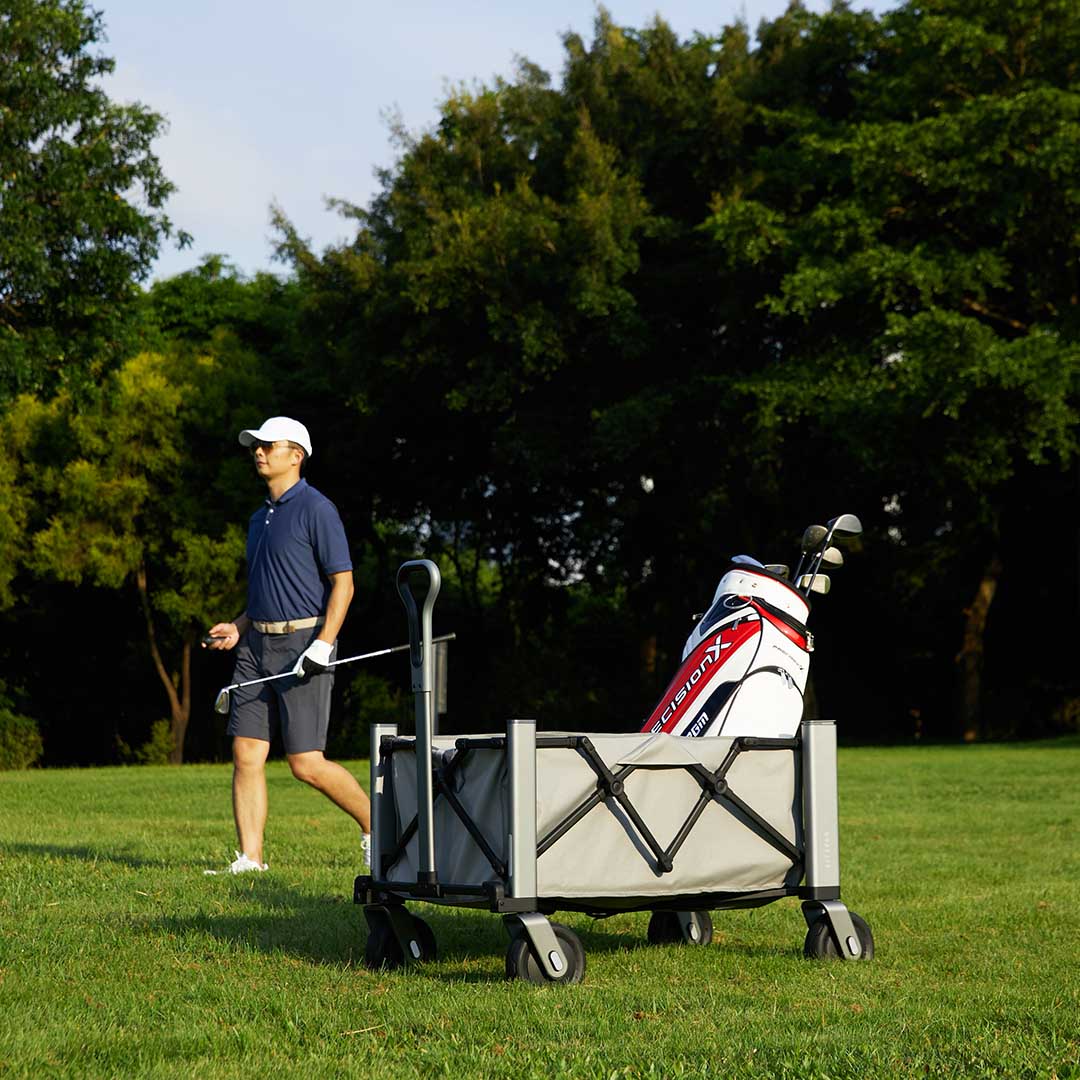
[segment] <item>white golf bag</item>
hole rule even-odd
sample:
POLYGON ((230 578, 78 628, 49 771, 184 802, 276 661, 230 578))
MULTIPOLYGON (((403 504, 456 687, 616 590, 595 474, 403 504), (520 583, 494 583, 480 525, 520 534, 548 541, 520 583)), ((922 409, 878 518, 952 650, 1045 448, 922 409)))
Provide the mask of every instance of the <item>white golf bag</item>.
POLYGON ((746 560, 728 569, 720 579, 710 608, 697 624, 684 645, 682 665, 641 730, 687 736, 752 736, 782 738, 795 736, 802 718, 803 700, 813 642, 805 623, 810 608, 805 598, 786 580, 746 560))

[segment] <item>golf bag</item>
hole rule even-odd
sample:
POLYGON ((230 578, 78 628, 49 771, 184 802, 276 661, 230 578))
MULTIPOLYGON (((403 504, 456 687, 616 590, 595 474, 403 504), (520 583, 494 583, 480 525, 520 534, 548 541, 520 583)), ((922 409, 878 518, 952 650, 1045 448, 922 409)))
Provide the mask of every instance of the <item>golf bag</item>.
POLYGON ((751 736, 785 738, 794 736, 802 719, 804 689, 808 675, 812 636, 804 624, 810 608, 805 598, 784 579, 762 568, 739 565, 727 569, 719 583, 710 608, 693 629, 684 646, 682 665, 641 730, 687 736, 751 736))

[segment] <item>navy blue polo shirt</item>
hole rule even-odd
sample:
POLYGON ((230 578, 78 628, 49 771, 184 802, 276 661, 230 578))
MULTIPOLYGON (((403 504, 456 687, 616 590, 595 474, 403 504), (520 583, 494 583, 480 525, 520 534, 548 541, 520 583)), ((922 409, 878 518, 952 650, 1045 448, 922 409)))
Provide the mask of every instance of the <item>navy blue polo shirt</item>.
POLYGON ((251 517, 247 540, 248 586, 247 616, 252 620, 271 622, 289 621, 324 614, 331 587, 326 575, 352 570, 351 558, 341 519, 333 503, 301 478, 276 501, 270 499, 251 517))

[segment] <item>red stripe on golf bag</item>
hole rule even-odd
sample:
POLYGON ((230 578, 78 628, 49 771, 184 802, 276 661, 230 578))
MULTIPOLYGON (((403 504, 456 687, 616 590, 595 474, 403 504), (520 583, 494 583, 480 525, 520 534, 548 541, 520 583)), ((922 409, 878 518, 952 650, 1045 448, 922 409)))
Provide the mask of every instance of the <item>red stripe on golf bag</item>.
POLYGON ((645 732, 670 732, 682 719, 690 714, 707 686, 715 683, 715 675, 741 647, 761 633, 761 619, 741 620, 706 637, 683 663, 641 730, 645 732))

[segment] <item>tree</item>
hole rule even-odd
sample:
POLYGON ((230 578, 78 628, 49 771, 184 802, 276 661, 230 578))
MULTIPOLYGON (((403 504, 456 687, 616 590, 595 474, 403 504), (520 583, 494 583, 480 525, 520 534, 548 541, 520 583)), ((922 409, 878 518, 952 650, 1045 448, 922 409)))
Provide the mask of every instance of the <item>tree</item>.
MULTIPOLYGON (((343 208, 357 220, 356 241, 316 257, 281 223, 310 315, 332 345, 322 351, 349 382, 365 448, 364 475, 386 477, 378 505, 414 527, 420 544, 454 562, 461 588, 495 566, 495 598, 474 588, 474 605, 537 647, 556 620, 569 618, 568 591, 614 601, 620 633, 632 623, 647 655, 653 635, 670 647, 730 550, 771 550, 814 515, 854 508, 866 518, 877 555, 868 573, 876 599, 843 613, 856 626, 870 603, 883 637, 896 641, 897 680, 920 684, 902 703, 844 671, 849 702, 861 695, 897 711, 941 697, 948 658, 959 651, 957 718, 969 732, 979 729, 980 668, 996 580, 1010 569, 1000 550, 1023 511, 1022 494, 1076 455, 1077 385, 1077 56, 1080 20, 1069 2, 936 0, 905 4, 882 19, 840 4, 817 16, 797 5, 759 29, 756 48, 741 25, 681 43, 660 20, 641 32, 620 28, 601 10, 591 45, 570 34, 561 88, 525 62, 515 82, 449 96, 435 131, 399 138, 402 154, 370 209, 343 208)), ((503 695, 523 688, 511 658, 503 695)), ((530 701, 559 694, 535 684, 530 701)), ((573 670, 564 656, 543 670, 573 670)))
MULTIPOLYGON (((564 88, 552 89, 545 74, 524 63, 515 83, 450 95, 436 131, 402 139, 403 153, 370 210, 344 207, 359 223, 355 242, 315 258, 283 220, 284 250, 293 258, 313 321, 309 338, 333 343, 325 352, 344 376, 361 430, 361 474, 380 477, 379 512, 414 525, 427 551, 452 561, 469 609, 490 637, 536 648, 543 627, 551 627, 552 663, 531 665, 528 685, 512 654, 497 650, 491 697, 523 702, 559 697, 544 671, 580 671, 556 622, 579 610, 593 634, 601 611, 614 621, 610 642, 639 639, 632 653, 671 650, 723 557, 713 546, 716 530, 735 521, 739 547, 774 539, 778 504, 765 514, 743 497, 755 448, 723 434, 744 427, 727 389, 765 353, 751 287, 710 278, 723 264, 701 226, 716 186, 729 183, 739 162, 748 108, 737 96, 738 81, 752 65, 742 29, 682 45, 661 21, 641 32, 620 29, 602 11, 591 48, 569 36, 564 88), (494 566, 495 600, 486 603, 478 581, 494 566), (592 596, 568 598, 568 585, 592 596)), ((646 710, 667 665, 663 652, 642 678, 621 681, 616 714, 646 710)))
POLYGON ((1080 239, 1075 228, 1080 202, 1080 94, 1076 83, 1080 22, 1075 5, 1066 2, 972 3, 965 0, 903 5, 878 22, 840 7, 818 18, 794 8, 763 33, 759 75, 746 85, 765 133, 748 166, 746 191, 717 202, 707 226, 738 269, 757 275, 763 286, 759 304, 772 317, 780 364, 749 379, 746 386, 801 443, 832 444, 819 467, 834 459, 884 506, 905 594, 923 599, 927 585, 953 593, 956 581, 966 582, 958 662, 958 722, 967 739, 980 734, 982 657, 991 604, 1003 573, 1002 538, 1037 470, 1066 467, 1076 453, 1080 367, 1080 239))
POLYGON ((168 354, 138 354, 107 379, 92 403, 80 403, 64 389, 47 402, 22 394, 3 416, 2 434, 15 466, 0 490, 19 513, 12 519, 21 535, 15 564, 31 575, 77 586, 84 583, 108 589, 131 588, 137 596, 147 651, 169 705, 173 762, 180 762, 192 704, 191 658, 199 634, 225 613, 232 615, 243 607, 244 536, 236 524, 249 507, 250 472, 238 455, 222 456, 222 440, 257 417, 266 392, 253 357, 221 341, 217 357, 178 347, 168 354))
MULTIPOLYGON (((173 189, 150 147, 166 126, 163 118, 140 104, 114 105, 98 82, 115 64, 94 49, 103 38, 103 17, 79 0, 7 0, 0 11, 0 404, 20 392, 52 394, 63 385, 82 394, 126 357, 138 295, 137 283, 147 277, 162 241, 175 231, 162 209, 173 189)), ((182 245, 190 241, 186 233, 175 234, 182 245)))

